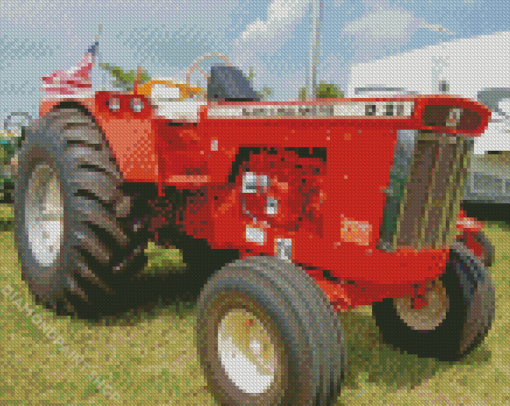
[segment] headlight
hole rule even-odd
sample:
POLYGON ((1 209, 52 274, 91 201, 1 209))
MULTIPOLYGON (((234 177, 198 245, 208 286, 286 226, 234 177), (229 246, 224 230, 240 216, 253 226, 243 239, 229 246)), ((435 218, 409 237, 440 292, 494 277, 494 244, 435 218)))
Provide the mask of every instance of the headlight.
POLYGON ((142 111, 144 107, 144 101, 140 99, 136 98, 132 98, 134 99, 131 99, 131 108, 133 112, 138 113, 142 112, 142 111))
POLYGON ((463 109, 459 108, 454 108, 450 109, 448 117, 446 121, 446 125, 447 127, 458 128, 461 120, 462 115, 464 111, 463 109))
POLYGON ((120 109, 120 99, 118 98, 110 98, 108 103, 109 109, 112 112, 118 112, 120 109))

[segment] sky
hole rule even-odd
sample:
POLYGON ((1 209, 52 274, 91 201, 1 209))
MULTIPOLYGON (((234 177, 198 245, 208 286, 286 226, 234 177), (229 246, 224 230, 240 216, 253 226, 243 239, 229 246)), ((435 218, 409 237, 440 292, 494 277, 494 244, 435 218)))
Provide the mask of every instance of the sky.
MULTIPOLYGON (((311 26, 311 0, 37 0, 2 0, 0 34, 0 117, 2 121, 12 112, 27 112, 36 118, 40 96, 41 77, 55 71, 73 68, 94 41, 101 23, 103 28, 99 41, 99 61, 121 66, 129 70, 142 66, 154 77, 170 77, 184 81, 186 72, 195 59, 212 51, 227 55, 231 63, 247 73, 250 66, 254 68, 254 86, 256 91, 269 86, 274 93, 269 100, 297 99, 299 88, 306 86, 311 26)), ((317 80, 337 84, 342 90, 347 88, 350 70, 353 65, 372 61, 416 49, 438 44, 441 36, 437 29, 441 26, 448 31, 444 36, 448 41, 510 31, 510 1, 447 0, 392 1, 386 0, 323 0, 323 17, 320 32, 320 59, 317 80)), ((109 78, 96 66, 92 73, 94 88, 98 90, 105 84, 109 89, 109 78)), ((199 72, 192 74, 192 82, 205 81, 199 72)), ((207 71, 217 58, 199 64, 207 71)))

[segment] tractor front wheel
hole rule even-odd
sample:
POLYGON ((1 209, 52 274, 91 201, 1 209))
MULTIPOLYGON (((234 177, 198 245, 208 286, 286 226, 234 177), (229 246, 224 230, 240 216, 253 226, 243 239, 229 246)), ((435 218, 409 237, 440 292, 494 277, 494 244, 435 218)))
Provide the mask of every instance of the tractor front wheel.
POLYGON ((304 271, 288 262, 271 257, 257 257, 233 262, 215 274, 204 288, 199 300, 197 310, 197 335, 199 355, 210 388, 224 405, 331 405, 336 403, 346 363, 342 332, 338 321, 323 293, 304 271))
POLYGON ((450 257, 446 270, 442 276, 428 286, 426 290, 428 304, 420 309, 413 309, 410 298, 389 299, 373 304, 373 314, 383 340, 400 350, 423 357, 430 357, 445 361, 456 361, 478 346, 484 339, 490 329, 495 310, 495 292, 493 283, 485 266, 479 261, 461 244, 456 243, 450 252, 450 257))

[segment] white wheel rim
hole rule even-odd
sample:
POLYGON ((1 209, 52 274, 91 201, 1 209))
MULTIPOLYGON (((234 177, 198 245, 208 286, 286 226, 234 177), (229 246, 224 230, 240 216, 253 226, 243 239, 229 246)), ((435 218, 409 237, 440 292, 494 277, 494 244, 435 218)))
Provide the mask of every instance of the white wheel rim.
POLYGON ((411 329, 421 331, 432 330, 441 325, 445 318, 449 307, 449 299, 442 283, 438 280, 426 288, 426 295, 428 300, 428 304, 419 309, 412 309, 410 297, 406 297, 394 300, 395 307, 398 315, 411 329))
POLYGON ((28 231, 28 238, 31 250, 36 260, 43 266, 50 266, 55 260, 59 253, 62 240, 63 224, 63 206, 60 189, 60 182, 55 170, 46 164, 42 163, 37 165, 32 172, 29 179, 27 191, 25 195, 26 208, 25 215, 25 219, 28 231))
POLYGON ((224 316, 220 324, 218 335, 218 351, 221 363, 228 377, 245 393, 258 394, 264 393, 274 381, 278 362, 273 341, 260 321, 252 314, 243 309, 237 309, 229 312, 224 316))

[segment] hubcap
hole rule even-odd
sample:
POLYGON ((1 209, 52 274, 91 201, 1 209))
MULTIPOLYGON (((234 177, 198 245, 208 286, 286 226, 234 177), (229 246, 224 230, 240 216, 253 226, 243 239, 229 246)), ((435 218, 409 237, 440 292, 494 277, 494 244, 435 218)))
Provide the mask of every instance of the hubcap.
POLYGON ((36 166, 31 174, 25 196, 26 207, 25 218, 28 230, 28 237, 31 250, 34 256, 39 263, 44 266, 48 266, 52 264, 59 253, 62 239, 63 225, 63 205, 60 190, 60 182, 58 177, 56 171, 46 164, 42 163, 36 166))
POLYGON ((228 312, 221 321, 218 334, 218 351, 221 363, 229 378, 242 390, 246 393, 259 394, 265 392, 275 380, 276 370, 278 362, 274 345, 270 335, 259 320, 252 314, 243 309, 236 309, 228 312))
POLYGON ((444 287, 439 279, 429 284, 426 288, 426 295, 429 303, 419 309, 413 309, 411 306, 411 301, 410 297, 406 297, 394 300, 396 309, 399 316, 411 329, 424 331, 427 330, 432 330, 441 325, 445 318, 449 307, 449 300, 444 287))

